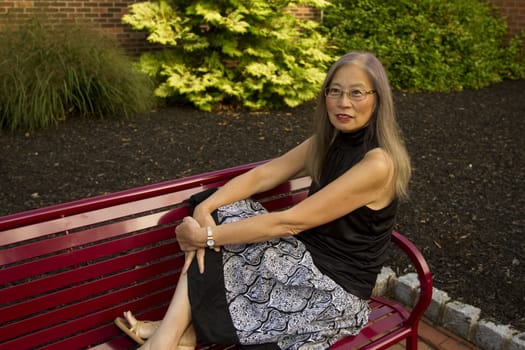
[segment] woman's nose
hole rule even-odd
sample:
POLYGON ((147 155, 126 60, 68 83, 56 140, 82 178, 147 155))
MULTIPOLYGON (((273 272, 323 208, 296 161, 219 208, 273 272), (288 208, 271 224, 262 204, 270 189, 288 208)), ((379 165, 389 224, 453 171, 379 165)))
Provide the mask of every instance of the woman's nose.
POLYGON ((344 92, 343 93, 339 99, 339 104, 342 106, 351 106, 353 105, 352 101, 349 96, 348 93, 344 92))

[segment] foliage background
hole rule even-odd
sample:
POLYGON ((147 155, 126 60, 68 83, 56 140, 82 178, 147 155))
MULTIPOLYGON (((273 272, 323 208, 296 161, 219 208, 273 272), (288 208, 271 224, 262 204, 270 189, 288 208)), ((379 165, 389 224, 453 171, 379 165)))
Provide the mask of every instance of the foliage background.
POLYGON ((326 8, 323 24, 324 31, 334 44, 338 55, 349 50, 365 50, 374 52, 384 64, 389 72, 394 89, 410 91, 459 91, 465 88, 479 88, 508 79, 517 79, 525 77, 525 63, 522 50, 523 36, 516 36, 506 41, 507 26, 505 20, 497 15, 490 3, 477 0, 357 0, 353 1, 333 0, 334 6, 326 8))
POLYGON ((146 30, 150 41, 164 48, 143 54, 138 64, 119 49, 115 40, 85 25, 55 25, 44 18, 35 19, 0 33, 0 127, 10 129, 27 129, 44 128, 61 122, 73 116, 126 117, 138 116, 156 105, 178 103, 189 104, 204 111, 226 105, 240 106, 251 109, 296 107, 315 98, 328 66, 340 55, 351 50, 366 50, 375 53, 386 66, 394 89, 404 91, 459 91, 466 88, 478 89, 504 80, 525 78, 525 58, 522 42, 525 35, 508 38, 504 19, 497 16, 489 3, 477 0, 394 0, 357 0, 351 1, 299 0, 296 5, 309 5, 325 10, 322 24, 309 20, 299 20, 290 11, 291 2, 286 0, 261 1, 207 0, 196 2, 188 0, 159 0, 134 3, 123 20, 137 29, 146 30))
POLYGON ((148 30, 150 42, 165 45, 166 49, 160 53, 146 53, 141 60, 141 68, 158 81, 156 96, 189 102, 201 109, 208 110, 221 103, 232 103, 255 109, 265 107, 296 106, 315 97, 326 68, 339 56, 351 50, 364 50, 374 52, 385 65, 390 74, 393 88, 405 91, 459 91, 466 88, 479 88, 508 79, 525 78, 525 62, 522 43, 524 36, 516 36, 507 40, 507 29, 505 20, 497 15, 489 3, 477 0, 404 0, 308 1, 300 2, 325 10, 321 25, 308 21, 297 20, 287 9, 292 3, 288 1, 205 1, 161 0, 134 4, 124 20, 135 28, 148 30))
POLYGON ((102 118, 126 118, 148 112, 155 103, 152 91, 152 81, 144 74, 135 69, 133 62, 118 46, 116 40, 108 34, 82 23, 54 25, 44 18, 33 17, 28 22, 0 31, 0 127, 8 129, 32 129, 49 127, 74 116, 86 116, 102 118))
MULTIPOLYGON (((143 54, 140 63, 143 71, 159 81, 155 92, 157 96, 177 101, 188 101, 202 110, 209 110, 215 105, 221 103, 232 103, 255 109, 265 107, 296 106, 315 97, 328 65, 333 59, 326 47, 326 40, 317 29, 319 24, 310 20, 299 20, 286 9, 291 5, 291 1, 223 1, 207 0, 201 1, 162 0, 154 2, 145 2, 133 4, 129 15, 124 16, 123 20, 134 28, 149 31, 148 41, 165 45, 164 51, 143 54)), ((317 0, 308 2, 316 6, 324 6, 324 1, 317 0)))

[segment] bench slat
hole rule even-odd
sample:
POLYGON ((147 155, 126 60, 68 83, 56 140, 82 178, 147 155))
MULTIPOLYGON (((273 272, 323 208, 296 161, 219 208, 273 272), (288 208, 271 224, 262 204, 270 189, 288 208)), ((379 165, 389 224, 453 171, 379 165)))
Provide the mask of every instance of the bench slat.
POLYGON ((44 257, 38 260, 34 260, 21 265, 10 267, 3 269, 0 278, 0 283, 4 285, 17 281, 23 280, 32 276, 39 276, 53 271, 75 267, 97 259, 101 259, 105 257, 124 252, 135 247, 139 247, 149 245, 163 240, 174 239, 173 228, 163 228, 159 229, 155 229, 150 232, 137 234, 128 239, 113 240, 108 242, 95 244, 82 249, 66 250, 59 254, 44 257))
MULTIPOLYGON (((51 237, 35 242, 31 242, 5 249, 0 257, 0 264, 4 265, 8 265, 12 263, 41 256, 67 249, 72 249, 82 245, 92 243, 104 239, 108 239, 112 237, 146 229, 146 228, 156 226, 167 222, 168 217, 186 216, 188 213, 188 208, 181 208, 163 211, 151 214, 146 214, 139 217, 135 217, 120 221, 115 221, 99 226, 90 228, 86 228, 81 231, 67 234, 63 231, 61 236, 51 237)), ((98 224, 93 221, 91 225, 98 224)), ((88 216, 88 213, 83 216, 88 216)), ((55 235, 60 233, 55 232, 55 235)))
POLYGON ((147 308, 149 302, 169 301, 174 290, 176 276, 170 275, 158 279, 139 284, 103 295, 85 300, 50 311, 19 322, 12 323, 2 327, 1 341, 14 338, 9 344, 13 345, 12 349, 36 346, 36 342, 40 343, 52 341, 59 339, 65 334, 71 335, 79 332, 83 332, 100 324, 101 319, 98 311, 104 310, 100 313, 109 316, 108 310, 113 310, 111 320, 122 307, 138 307, 147 308), (61 320, 73 320, 64 324, 61 320), (150 294, 152 290, 157 292, 150 294), (140 298, 135 302, 134 298, 140 298))
MULTIPOLYGON (((119 304, 115 304, 100 311, 83 317, 76 320, 65 322, 36 332, 25 334, 25 335, 0 344, 0 350, 33 348, 42 344, 55 342, 55 344, 49 344, 44 348, 61 350, 67 348, 76 348, 99 344, 110 340, 114 337, 118 336, 122 337, 122 333, 113 323, 107 320, 112 320, 122 307, 122 305, 146 309, 151 305, 159 304, 159 300, 165 301, 170 299, 175 289, 170 289, 155 293, 154 295, 149 295, 135 303, 119 304), (63 347, 64 342, 74 344, 76 346, 68 347, 63 347), (70 335, 66 339, 62 339, 64 334, 70 335), (93 328, 101 324, 105 326, 93 328), (81 346, 78 344, 85 344, 81 346)), ((128 345, 134 343, 126 339, 128 345)), ((167 307, 166 303, 162 306, 167 307)), ((126 349, 129 347, 121 348, 126 349)))
POLYGON ((168 206, 181 202, 185 194, 172 194, 159 197, 150 198, 132 203, 127 203, 112 207, 94 210, 70 216, 58 218, 38 223, 33 224, 29 226, 11 229, 2 232, 0 245, 6 245, 23 240, 27 240, 37 238, 44 234, 46 235, 70 231, 74 231, 79 228, 113 220, 117 220, 126 216, 138 214, 168 206))
POLYGON ((390 304, 378 304, 374 307, 367 325, 357 336, 344 338, 332 346, 332 349, 340 350, 361 348, 365 349, 367 345, 375 341, 376 347, 379 343, 379 338, 385 341, 389 342, 396 337, 405 335, 405 328, 408 329, 405 323, 407 318, 396 313, 396 308, 390 304))
MULTIPOLYGON (((104 262, 104 266, 108 266, 108 269, 113 268, 117 265, 122 265, 117 271, 113 271, 111 276, 98 279, 94 281, 86 283, 82 283, 82 279, 85 275, 92 274, 90 271, 73 271, 67 275, 76 278, 73 281, 69 280, 68 283, 77 284, 74 288, 68 288, 52 293, 33 298, 29 301, 23 300, 19 303, 9 304, 0 308, 0 323, 5 323, 13 321, 15 316, 18 318, 24 318, 37 313, 44 312, 49 309, 65 304, 88 298, 93 295, 104 292, 109 289, 117 289, 137 282, 137 277, 150 278, 153 276, 170 273, 183 266, 184 261, 182 256, 174 256, 160 262, 154 263, 149 263, 150 254, 157 252, 159 248, 155 248, 155 251, 148 251, 131 254, 104 262), (148 262, 147 265, 131 270, 119 272, 124 267, 135 264, 138 266, 148 262)), ((31 283, 29 287, 24 285, 14 291, 26 290, 24 297, 28 297, 32 290, 31 283)), ((89 270, 99 271, 100 266, 94 269, 90 266, 89 270)), ((14 294, 12 290, 7 289, 6 294, 14 294)), ((165 250, 163 246, 160 255, 165 250)))

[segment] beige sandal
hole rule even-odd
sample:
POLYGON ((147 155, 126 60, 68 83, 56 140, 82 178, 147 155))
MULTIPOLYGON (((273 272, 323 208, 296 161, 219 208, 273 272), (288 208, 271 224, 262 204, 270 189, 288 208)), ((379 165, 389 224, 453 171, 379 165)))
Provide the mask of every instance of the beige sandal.
POLYGON ((124 312, 124 317, 117 317, 114 322, 123 332, 140 345, 144 344, 146 339, 152 336, 157 329, 160 325, 160 321, 140 321, 135 318, 130 311, 124 312))

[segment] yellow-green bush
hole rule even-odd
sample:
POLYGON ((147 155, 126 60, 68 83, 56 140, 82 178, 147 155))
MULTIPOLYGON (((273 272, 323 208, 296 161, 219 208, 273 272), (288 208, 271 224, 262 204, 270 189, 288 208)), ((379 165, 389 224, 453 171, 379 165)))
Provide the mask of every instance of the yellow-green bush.
MULTIPOLYGON (((135 29, 149 31, 148 40, 166 46, 164 51, 143 54, 141 61, 142 70, 157 80, 156 95, 163 98, 190 103, 203 110, 210 110, 215 104, 226 103, 238 104, 250 108, 296 106, 315 97, 329 65, 333 59, 326 47, 326 41, 317 30, 318 23, 311 21, 300 21, 286 9, 293 3, 287 0, 277 1, 255 0, 250 1, 212 0, 193 1, 187 0, 160 0, 134 3, 123 20, 135 29)), ((309 3, 320 7, 326 5, 324 0, 299 0, 294 3, 309 3)))

